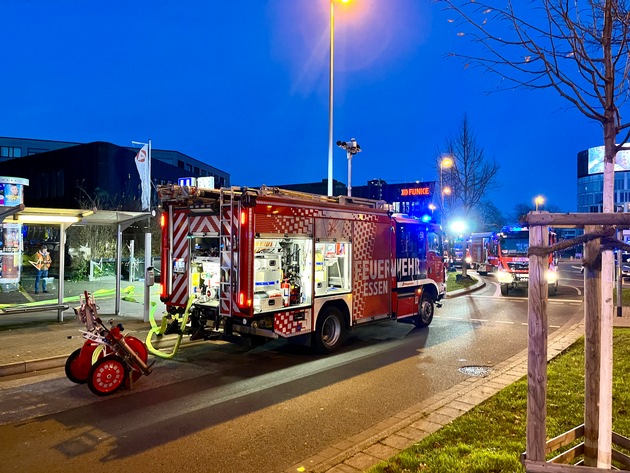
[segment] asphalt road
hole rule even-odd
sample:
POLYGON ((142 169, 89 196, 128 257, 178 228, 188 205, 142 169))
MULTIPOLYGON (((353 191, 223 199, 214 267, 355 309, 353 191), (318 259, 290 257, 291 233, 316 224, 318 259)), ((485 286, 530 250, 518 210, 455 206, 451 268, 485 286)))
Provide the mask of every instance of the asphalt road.
MULTIPOLYGON (((0 471, 43 472, 157 471, 218 472, 280 472, 340 441, 346 439, 395 414, 468 378, 460 369, 468 367, 490 368, 527 347, 527 292, 521 291, 504 298, 490 276, 483 290, 446 301, 429 328, 419 330, 410 325, 385 322, 356 330, 343 351, 324 358, 278 341, 251 349, 223 343, 211 343, 181 351, 177 361, 157 360, 153 375, 139 379, 132 391, 125 391, 108 398, 97 398, 84 386, 70 384, 61 370, 0 383, 0 444, 4 453, 0 471)), ((548 314, 550 334, 581 311, 581 276, 578 268, 563 262, 558 295, 549 299, 548 314)))

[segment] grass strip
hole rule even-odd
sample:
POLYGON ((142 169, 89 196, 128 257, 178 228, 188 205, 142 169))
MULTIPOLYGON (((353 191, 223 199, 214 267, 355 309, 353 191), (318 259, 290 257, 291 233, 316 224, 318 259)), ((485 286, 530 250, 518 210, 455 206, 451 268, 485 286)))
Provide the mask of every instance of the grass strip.
POLYGON ((468 274, 468 278, 461 278, 461 271, 456 272, 449 272, 446 283, 448 284, 446 289, 447 293, 460 289, 465 289, 473 285, 477 282, 476 278, 468 274))
MULTIPOLYGON (((505 472, 525 472, 519 460, 520 455, 526 448, 527 379, 524 377, 432 434, 395 456, 369 469, 368 473, 409 473, 414 472, 431 473, 470 472, 474 473, 505 472)), ((553 438, 583 423, 584 399, 584 338, 582 338, 548 364, 547 429, 547 438, 553 438)), ((630 435, 630 393, 625 382, 630 378, 630 329, 614 328, 613 397, 613 431, 625 436, 630 435)))

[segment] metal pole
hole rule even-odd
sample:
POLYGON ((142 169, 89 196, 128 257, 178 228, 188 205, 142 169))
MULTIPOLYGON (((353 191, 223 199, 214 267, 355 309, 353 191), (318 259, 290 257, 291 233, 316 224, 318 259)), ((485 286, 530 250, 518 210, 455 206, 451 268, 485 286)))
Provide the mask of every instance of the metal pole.
MULTIPOLYGON (((623 281, 622 268, 623 261, 622 254, 621 250, 617 250, 617 261, 616 276, 617 280, 616 289, 617 293, 616 304, 616 315, 621 318, 622 314, 622 285, 623 281)), ((617 229, 617 239, 623 239, 621 232, 617 229)))
POLYGON ((444 201, 443 182, 443 170, 442 163, 440 163, 440 182, 441 202, 441 208, 442 218, 443 220, 444 212, 444 201))
POLYGON ((152 186, 151 165, 151 160, 152 146, 151 139, 149 139, 148 142, 148 174, 149 196, 149 206, 148 211, 151 212, 152 208, 151 201, 152 203, 152 186))
MULTIPOLYGON (((144 288, 144 301, 143 322, 149 322, 150 306, 151 303, 150 298, 152 286, 148 285, 146 280, 148 273, 147 269, 153 266, 152 262, 151 247, 151 216, 149 216, 146 223, 147 227, 145 235, 145 258, 144 273, 145 271, 144 280, 145 281, 144 288)), ((148 211, 152 214, 152 193, 153 191, 151 169, 151 164, 152 143, 150 138, 148 141, 148 154, 149 206, 148 211)))
MULTIPOLYGON (((58 293, 58 304, 62 305, 64 301, 64 294, 65 290, 64 286, 65 272, 65 255, 66 233, 67 226, 63 223, 60 224, 59 241, 59 270, 58 293)), ((64 318, 63 310, 58 310, 58 322, 63 322, 64 318)))
MULTIPOLYGON (((143 322, 149 322, 150 305, 151 303, 150 298, 152 286, 147 285, 148 281, 146 280, 148 272, 147 269, 152 265, 151 258, 151 240, 150 225, 145 234, 145 276, 144 283, 144 299, 143 322)), ((147 225, 149 225, 149 220, 147 220, 147 225)))
POLYGON ((329 132, 328 155, 328 196, 333 196, 333 90, 334 54, 334 0, 330 0, 330 45, 329 88, 329 132))
POLYGON ((350 196, 352 195, 351 173, 351 168, 352 154, 350 150, 347 150, 348 170, 348 184, 347 195, 350 196))
POLYGON ((120 296, 121 292, 121 278, 122 262, 121 264, 122 256, 122 230, 120 222, 117 229, 118 230, 117 241, 117 256, 116 261, 117 267, 116 274, 117 274, 115 287, 116 289, 116 293, 114 315, 119 315, 121 306, 120 296))

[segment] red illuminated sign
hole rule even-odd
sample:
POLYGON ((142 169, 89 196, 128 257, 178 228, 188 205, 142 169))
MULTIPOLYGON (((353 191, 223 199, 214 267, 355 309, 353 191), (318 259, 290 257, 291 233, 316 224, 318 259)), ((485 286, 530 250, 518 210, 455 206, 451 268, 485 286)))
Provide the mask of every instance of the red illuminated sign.
POLYGON ((420 188, 413 188, 401 189, 401 195, 404 196, 413 196, 426 195, 430 195, 430 188, 428 187, 424 187, 420 188))

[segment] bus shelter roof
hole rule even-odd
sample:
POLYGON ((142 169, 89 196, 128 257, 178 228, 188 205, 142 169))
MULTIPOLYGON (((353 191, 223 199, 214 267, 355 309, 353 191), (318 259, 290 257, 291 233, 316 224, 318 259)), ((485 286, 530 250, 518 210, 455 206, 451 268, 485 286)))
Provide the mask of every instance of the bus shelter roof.
POLYGON ((8 207, 4 206, 0 207, 0 218, 4 219, 6 223, 14 222, 18 223, 47 224, 59 224, 64 223, 68 224, 91 225, 121 225, 126 227, 137 221, 143 220, 152 216, 151 212, 139 212, 115 210, 77 209, 49 208, 25 207, 21 205, 16 207, 8 207))

